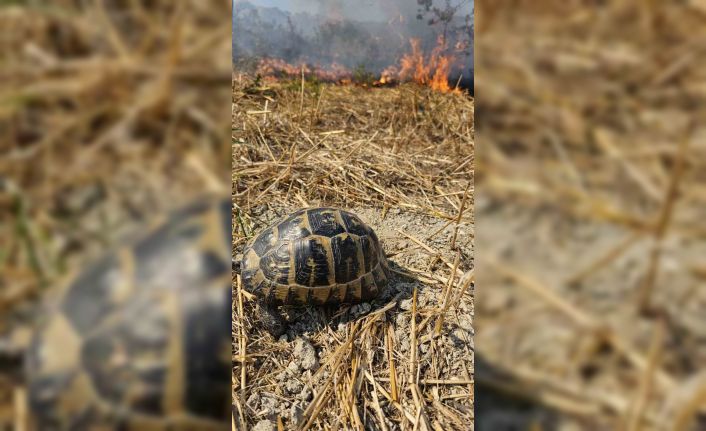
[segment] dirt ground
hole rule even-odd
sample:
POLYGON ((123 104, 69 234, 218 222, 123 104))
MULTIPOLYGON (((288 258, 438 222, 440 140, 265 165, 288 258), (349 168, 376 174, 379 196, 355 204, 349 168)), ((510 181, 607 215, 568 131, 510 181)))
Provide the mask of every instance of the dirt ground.
POLYGON ((468 430, 473 428, 473 304, 472 139, 472 100, 467 96, 435 94, 428 89, 414 85, 382 89, 316 84, 281 82, 255 83, 249 80, 234 87, 234 199, 236 216, 235 254, 255 233, 293 210, 306 206, 333 205, 352 211, 375 230, 395 270, 393 279, 383 294, 372 302, 331 308, 300 307, 283 310, 289 322, 286 334, 276 341, 259 326, 256 306, 239 292, 239 277, 234 296, 234 427, 254 426, 255 430, 355 428, 387 430, 416 429, 468 430), (450 110, 458 118, 442 131, 436 127, 450 110))

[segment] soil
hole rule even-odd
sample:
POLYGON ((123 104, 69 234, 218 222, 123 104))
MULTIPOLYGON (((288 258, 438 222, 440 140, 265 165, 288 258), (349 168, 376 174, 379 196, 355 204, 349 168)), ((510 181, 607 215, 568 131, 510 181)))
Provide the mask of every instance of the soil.
MULTIPOLYGON (((313 377, 322 362, 332 355, 334 346, 322 341, 322 337, 345 338, 353 323, 394 300, 395 304, 385 315, 394 326, 394 342, 401 356, 408 357, 410 353, 411 312, 413 290, 418 289, 417 306, 420 312, 440 307, 443 299, 439 285, 395 274, 384 293, 372 302, 327 309, 313 307, 291 308, 283 310, 288 320, 288 330, 277 342, 276 351, 268 354, 269 358, 258 361, 260 369, 267 362, 281 363, 282 369, 268 379, 273 383, 268 385, 255 383, 246 399, 246 407, 256 419, 256 429, 266 430, 273 429, 278 417, 283 418, 285 424, 297 423, 328 373, 324 372, 318 381, 313 377)), ((438 272, 443 264, 438 258, 420 250, 419 246, 398 231, 411 234, 438 252, 447 262, 454 262, 455 254, 449 247, 456 224, 410 211, 392 209, 383 217, 380 210, 362 207, 347 208, 372 227, 380 239, 393 268, 417 270, 432 273, 438 272)), ((422 376, 433 373, 436 380, 453 380, 472 373, 473 349, 473 294, 471 286, 470 294, 463 296, 452 313, 454 318, 445 324, 440 336, 434 344, 428 340, 419 344, 419 359, 422 376), (442 364, 432 359, 436 349, 444 352, 442 364)), ((464 272, 473 269, 473 233, 471 224, 463 222, 459 226, 456 243, 461 254, 459 269, 464 272)), ((254 207, 251 216, 256 225, 255 232, 299 208, 271 206, 254 207)), ((459 398, 456 408, 469 414, 472 410, 472 402, 459 398)), ((459 397, 468 396, 468 385, 463 385, 449 394, 459 397)), ((402 429, 397 422, 388 420, 386 425, 392 430, 402 429)), ((382 402, 384 410, 392 415, 396 413, 390 405, 382 402)), ((258 313, 250 305, 248 313, 258 313)), ((257 318, 252 321, 257 326, 257 318)))

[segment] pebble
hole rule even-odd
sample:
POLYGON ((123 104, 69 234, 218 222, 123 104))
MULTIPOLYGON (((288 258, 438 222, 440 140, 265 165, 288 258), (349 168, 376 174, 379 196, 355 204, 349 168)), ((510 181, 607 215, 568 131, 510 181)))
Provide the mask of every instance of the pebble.
POLYGON ((350 312, 354 317, 358 317, 367 314, 371 309, 371 305, 368 303, 360 303, 362 304, 358 304, 351 307, 350 312))
POLYGON ((318 358, 316 354, 316 350, 310 342, 302 338, 298 338, 295 342, 294 353, 293 351, 294 356, 298 361, 299 365, 306 370, 315 370, 318 366, 318 358))
POLYGON ((276 431, 276 429, 275 425, 272 421, 268 420, 263 420, 258 422, 252 430, 255 431, 276 431))
POLYGON ((303 389, 303 385, 298 379, 294 378, 289 378, 285 383, 285 388, 290 394, 294 394, 298 393, 303 389))
POLYGON ((405 311, 407 311, 411 310, 412 306, 412 300, 411 298, 409 299, 405 299, 400 301, 399 304, 399 308, 405 311))
POLYGON ((293 423, 298 423, 301 419, 303 414, 303 410, 299 405, 295 403, 291 407, 289 412, 290 414, 291 419, 293 423))
POLYGON ((268 416, 275 414, 277 411, 277 399, 266 396, 263 396, 261 400, 261 410, 263 415, 268 416))
POLYGON ((470 340, 470 335, 465 331, 461 328, 457 328, 452 331, 452 333, 451 338, 455 346, 460 347, 461 347, 466 344, 466 340, 470 340))
POLYGON ((246 404, 247 405, 254 409, 259 401, 260 398, 259 395, 260 394, 254 393, 247 399, 246 404))
POLYGON ((294 361, 292 361, 288 364, 287 368, 288 372, 289 372, 293 375, 299 374, 301 370, 300 366, 294 361))
POLYGON ((401 328, 407 326, 408 322, 408 318, 406 314, 401 313, 397 315, 395 319, 395 323, 398 328, 401 328))
POLYGON ((299 395, 301 401, 310 401, 311 397, 312 397, 312 393, 311 389, 307 386, 305 386, 302 390, 299 395))

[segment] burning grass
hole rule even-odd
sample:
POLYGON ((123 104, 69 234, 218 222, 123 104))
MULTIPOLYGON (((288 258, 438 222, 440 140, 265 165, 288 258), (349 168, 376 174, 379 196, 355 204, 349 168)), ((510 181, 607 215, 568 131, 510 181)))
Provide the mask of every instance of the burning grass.
POLYGON ((464 76, 459 76, 454 84, 449 82, 452 67, 463 54, 449 49, 444 39, 440 35, 435 46, 428 55, 421 47, 421 41, 414 38, 410 39, 410 51, 402 56, 399 61, 399 65, 392 65, 385 68, 379 75, 368 70, 362 65, 352 70, 342 65, 335 63, 327 66, 321 65, 312 65, 304 63, 291 64, 282 59, 274 58, 259 59, 255 70, 255 75, 267 78, 282 79, 293 79, 302 78, 308 81, 319 81, 342 84, 352 84, 376 87, 394 86, 403 83, 415 83, 429 87, 438 92, 462 94, 473 89, 460 87, 464 76))
POLYGON ((483 1, 477 4, 480 11, 476 41, 476 82, 480 90, 477 122, 482 128, 478 167, 477 216, 482 219, 478 233, 479 290, 476 317, 478 354, 490 368, 477 374, 480 394, 496 393, 498 403, 486 402, 476 424, 481 431, 503 427, 557 429, 704 430, 706 291, 704 285, 704 131, 704 61, 697 48, 706 28, 702 5, 691 3, 622 1, 580 8, 579 3, 549 1, 512 3, 483 1), (528 399, 545 408, 511 408, 512 400, 528 399))
POLYGON ((415 84, 378 89, 355 86, 283 81, 265 84, 237 75, 234 81, 233 154, 234 245, 236 254, 259 229, 297 207, 334 204, 355 211, 378 232, 384 247, 395 266, 396 276, 385 295, 372 303, 334 309, 307 308, 287 310, 290 328, 285 338, 275 341, 258 326, 256 311, 249 294, 241 289, 239 277, 234 278, 234 427, 243 429, 260 422, 262 427, 278 425, 285 429, 369 428, 385 430, 404 429, 471 429, 473 421, 473 348, 472 337, 473 289, 472 251, 473 225, 473 100, 465 95, 440 93, 415 84))

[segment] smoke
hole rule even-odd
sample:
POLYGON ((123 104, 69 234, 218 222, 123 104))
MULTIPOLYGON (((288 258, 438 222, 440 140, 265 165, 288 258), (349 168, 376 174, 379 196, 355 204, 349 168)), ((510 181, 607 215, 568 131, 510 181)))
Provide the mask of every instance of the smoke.
POLYGON ((391 65, 398 64, 403 55, 410 52, 410 39, 419 39, 421 48, 429 53, 437 44, 439 37, 443 36, 454 63, 451 69, 455 74, 454 80, 461 74, 468 78, 472 75, 473 63, 472 36, 473 0, 366 0, 354 1, 332 0, 235 0, 233 10, 233 59, 236 68, 246 69, 260 59, 273 57, 295 65, 303 63, 325 68, 339 66, 378 74, 391 65))
POLYGON ((398 5, 392 5, 393 2, 376 0, 364 0, 353 2, 347 2, 340 0, 295 0, 291 2, 296 7, 303 11, 315 11, 320 14, 330 17, 344 17, 351 20, 358 21, 387 22, 396 15, 403 14, 407 15, 415 10, 409 9, 410 5, 414 6, 416 0, 406 1, 397 0, 398 5))

